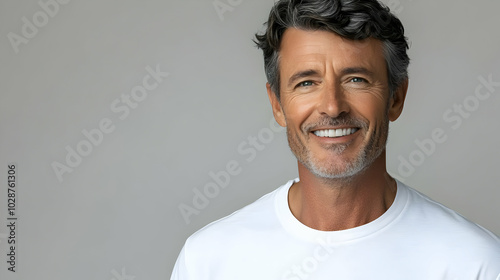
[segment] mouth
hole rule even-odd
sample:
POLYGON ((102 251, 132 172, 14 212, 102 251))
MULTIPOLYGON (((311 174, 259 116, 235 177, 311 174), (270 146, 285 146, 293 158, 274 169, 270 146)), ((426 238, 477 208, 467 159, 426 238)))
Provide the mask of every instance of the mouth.
POLYGON ((336 138, 350 135, 358 131, 360 129, 358 128, 352 127, 354 128, 347 128, 329 129, 317 130, 313 131, 314 134, 319 137, 332 138, 336 138))

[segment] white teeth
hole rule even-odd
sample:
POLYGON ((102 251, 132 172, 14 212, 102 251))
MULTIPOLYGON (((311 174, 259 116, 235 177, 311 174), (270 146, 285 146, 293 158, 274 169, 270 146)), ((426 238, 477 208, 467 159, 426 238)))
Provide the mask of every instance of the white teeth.
POLYGON ((314 131, 314 133, 316 136, 323 137, 337 137, 346 136, 354 133, 359 129, 355 128, 346 128, 342 129, 332 129, 318 130, 314 131))

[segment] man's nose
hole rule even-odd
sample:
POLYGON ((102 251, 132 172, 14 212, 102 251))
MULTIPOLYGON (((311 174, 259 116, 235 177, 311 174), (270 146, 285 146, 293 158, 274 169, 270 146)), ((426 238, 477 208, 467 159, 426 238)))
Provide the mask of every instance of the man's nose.
POLYGON ((341 86, 337 83, 332 82, 324 88, 321 93, 321 97, 319 100, 318 109, 319 113, 323 115, 327 115, 333 118, 337 117, 343 113, 349 113, 349 105, 347 101, 346 102, 346 97, 344 91, 341 86))

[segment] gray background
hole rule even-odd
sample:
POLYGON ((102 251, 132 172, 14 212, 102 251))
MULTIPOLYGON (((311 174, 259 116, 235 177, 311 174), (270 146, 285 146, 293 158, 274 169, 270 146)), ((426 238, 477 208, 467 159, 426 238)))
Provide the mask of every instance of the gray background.
MULTIPOLYGON (((251 42, 254 32, 261 30, 273 1, 219 0, 231 9, 218 14, 213 0, 182 1, 178 0, 69 1, 43 20, 44 11, 38 1, 1 0, 0 5, 0 130, 0 220, 0 279, 137 279, 168 279, 178 253, 187 237, 207 223, 231 213, 296 176, 296 163, 288 148, 284 132, 270 130, 271 111, 267 98, 261 53, 251 42), (7 177, 7 164, 17 163, 17 273, 7 272, 7 177), (230 177, 230 182, 186 223, 179 211, 181 203, 193 206, 194 193, 215 180, 208 173, 224 170, 231 161, 238 162, 241 173, 230 177), (81 130, 95 130, 106 117, 114 126, 81 162, 59 180, 51 166, 55 161, 66 165, 67 146, 73 149, 86 139, 81 130), (148 66, 170 74, 124 117, 111 109, 113 102, 142 83, 148 66), (35 15, 40 27, 17 46, 12 44, 8 34, 23 36, 24 17, 33 24, 35 15), (251 147, 250 137, 257 137, 258 145, 251 147)), ((388 149, 388 169, 397 178, 496 233, 500 234, 498 169, 500 165, 499 132, 496 122, 500 117, 500 86, 487 99, 474 103, 473 95, 481 77, 500 82, 500 38, 498 34, 500 2, 492 0, 471 1, 459 0, 386 0, 403 22, 411 42, 410 88, 403 116, 392 125, 388 149), (402 158, 418 160, 418 147, 415 141, 429 138, 437 127, 442 129, 448 138, 416 164, 412 173, 398 170, 402 158), (465 118, 452 111, 453 123, 444 119, 442 115, 465 100, 473 110, 465 118)))

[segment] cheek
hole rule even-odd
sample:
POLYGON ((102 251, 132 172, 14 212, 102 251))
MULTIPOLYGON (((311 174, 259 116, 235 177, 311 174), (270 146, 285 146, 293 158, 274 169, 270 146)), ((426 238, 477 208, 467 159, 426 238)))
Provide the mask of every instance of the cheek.
POLYGON ((387 104, 386 100, 375 95, 371 95, 369 96, 365 96, 356 98, 356 100, 351 100, 351 110, 353 114, 357 114, 361 116, 365 119, 369 121, 371 125, 383 122, 385 118, 387 104))
POLYGON ((300 127, 308 118, 314 111, 314 107, 315 101, 311 98, 307 98, 303 96, 291 98, 284 103, 284 109, 285 115, 287 119, 287 124, 293 124, 300 127))

